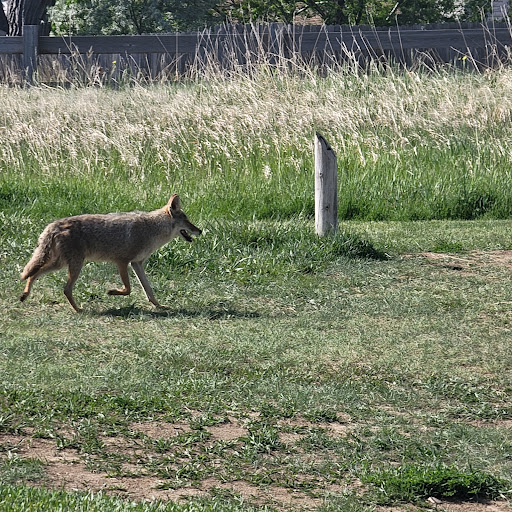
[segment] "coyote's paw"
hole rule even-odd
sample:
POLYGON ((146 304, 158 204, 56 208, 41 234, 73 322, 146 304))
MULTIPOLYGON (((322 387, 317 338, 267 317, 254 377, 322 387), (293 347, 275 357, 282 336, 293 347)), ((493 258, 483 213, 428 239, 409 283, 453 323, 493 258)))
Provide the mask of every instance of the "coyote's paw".
POLYGON ((111 289, 107 291, 108 296, 109 295, 128 295, 130 294, 130 290, 123 289, 121 290, 115 289, 111 289))

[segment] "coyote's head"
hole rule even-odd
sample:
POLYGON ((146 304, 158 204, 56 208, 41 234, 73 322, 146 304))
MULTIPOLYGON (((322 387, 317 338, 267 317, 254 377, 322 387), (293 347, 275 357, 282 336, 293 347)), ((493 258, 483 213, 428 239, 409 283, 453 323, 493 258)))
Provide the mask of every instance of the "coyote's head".
POLYGON ((179 235, 188 242, 192 242, 193 240, 190 234, 198 236, 202 233, 201 229, 192 224, 188 219, 185 213, 181 210, 181 206, 179 197, 177 194, 173 194, 170 199, 167 206, 169 215, 173 221, 174 228, 179 230, 179 235))

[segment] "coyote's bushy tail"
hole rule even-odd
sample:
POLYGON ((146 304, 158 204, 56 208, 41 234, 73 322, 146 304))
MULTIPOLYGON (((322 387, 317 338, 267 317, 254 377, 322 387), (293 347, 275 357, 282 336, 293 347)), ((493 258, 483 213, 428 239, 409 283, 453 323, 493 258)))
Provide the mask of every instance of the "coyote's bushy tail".
POLYGON ((21 275, 21 280, 23 281, 35 275, 50 259, 55 236, 57 232, 56 230, 52 229, 53 225, 49 225, 44 231, 39 238, 38 245, 35 250, 32 257, 25 267, 21 275))

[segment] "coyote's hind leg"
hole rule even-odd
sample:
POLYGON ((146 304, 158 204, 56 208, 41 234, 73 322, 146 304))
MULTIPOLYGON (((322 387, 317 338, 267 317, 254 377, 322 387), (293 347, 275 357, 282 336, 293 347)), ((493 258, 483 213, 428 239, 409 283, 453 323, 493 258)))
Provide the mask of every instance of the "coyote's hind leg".
POLYGON ((83 259, 72 262, 68 264, 68 279, 66 284, 64 288, 64 293, 70 304, 77 313, 81 311, 74 300, 73 295, 73 288, 76 281, 77 280, 83 265, 83 259))

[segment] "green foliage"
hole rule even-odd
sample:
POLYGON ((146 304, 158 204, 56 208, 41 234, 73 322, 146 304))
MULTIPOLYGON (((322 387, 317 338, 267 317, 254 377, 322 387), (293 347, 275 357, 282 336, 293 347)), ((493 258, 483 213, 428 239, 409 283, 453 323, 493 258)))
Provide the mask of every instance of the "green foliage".
POLYGON ((375 0, 349 0, 341 2, 333 0, 327 1, 308 0, 304 2, 282 1, 243 0, 223 8, 228 10, 229 18, 245 22, 264 21, 273 21, 291 23, 307 19, 314 19, 319 20, 328 25, 354 25, 365 24, 379 26, 387 26, 436 23, 454 21, 480 21, 491 8, 491 0, 469 0, 462 5, 456 0, 443 0, 434 2, 430 0, 406 0, 399 2, 392 0, 379 1, 375 0))
POLYGON ((405 0, 401 2, 371 0, 323 1, 309 0, 305 2, 283 1, 242 0, 238 2, 220 2, 216 0, 200 0, 193 2, 181 2, 174 0, 131 0, 127 2, 120 0, 58 0, 49 10, 53 31, 56 35, 75 34, 138 34, 201 29, 205 26, 235 20, 241 22, 273 21, 291 23, 298 20, 317 19, 328 25, 353 24, 369 24, 379 26, 435 23, 449 21, 480 21, 491 8, 491 0, 469 0, 462 6, 455 0, 443 0, 435 2, 428 0, 405 0))
POLYGON ((41 278, 30 302, 22 305, 16 299, 21 287, 16 277, 32 246, 22 225, 36 237, 38 224, 10 211, 1 213, 0 278, 4 291, 0 299, 4 320, 0 327, 2 343, 0 403, 0 474, 3 482, 54 484, 53 460, 74 455, 73 469, 102 482, 105 492, 123 492, 133 484, 146 496, 165 496, 166 489, 179 495, 195 488, 205 493, 204 499, 185 498, 187 503, 149 504, 70 492, 29 491, 22 487, 0 486, 0 509, 31 510, 124 510, 129 505, 135 510, 253 510, 252 500, 266 498, 267 509, 281 508, 280 496, 295 500, 318 497, 310 510, 363 510, 385 503, 418 502, 430 495, 468 499, 486 496, 495 499, 510 488, 511 458, 510 322, 511 276, 501 265, 489 263, 490 253, 476 256, 467 249, 509 245, 511 221, 343 223, 341 232, 357 233, 375 246, 409 253, 389 260, 328 257, 323 268, 308 273, 298 272, 293 260, 283 261, 258 280, 247 270, 239 271, 245 280, 219 270, 198 265, 182 272, 178 260, 186 261, 197 245, 199 258, 220 261, 221 250, 240 249, 250 242, 258 224, 263 224, 265 237, 251 248, 265 262, 299 238, 309 239, 313 254, 320 250, 307 235, 312 223, 258 223, 235 238, 240 225, 226 221, 226 237, 207 231, 192 244, 176 241, 169 246, 180 253, 174 260, 167 252, 150 270, 150 278, 167 309, 153 309, 136 285, 130 297, 110 297, 104 293, 116 270, 110 265, 87 264, 76 287, 85 313, 73 315, 62 294, 65 272, 41 278), (442 262, 411 253, 430 248, 440 240, 467 252, 456 259, 467 272, 455 272, 442 262), (37 450, 39 442, 54 454, 48 461, 32 458, 29 440, 37 450), (283 235, 283 246, 275 253, 268 235, 273 232, 283 235), (198 246, 212 236, 216 243, 198 246))
POLYGON ((497 478, 491 475, 477 471, 464 472, 453 466, 438 465, 433 467, 429 466, 409 464, 389 471, 383 471, 376 473, 370 473, 364 480, 378 487, 381 494, 380 502, 384 504, 393 504, 398 502, 411 503, 431 497, 442 499, 468 500, 477 499, 495 499, 504 493, 509 493, 512 482, 497 478))
POLYGON ((253 422, 249 427, 248 435, 242 439, 246 445, 246 449, 250 452, 263 453, 269 453, 280 448, 281 444, 279 439, 278 430, 270 424, 266 422, 253 422))
MULTIPOLYGON (((62 90, 0 90, 5 129, 0 136, 4 151, 0 156, 0 203, 2 210, 45 220, 80 213, 159 208, 172 192, 180 192, 186 211, 194 218, 239 221, 312 221, 314 214, 313 171, 313 128, 323 133, 338 155, 339 179, 339 219, 368 220, 504 219, 512 215, 510 152, 512 148, 508 115, 512 104, 510 68, 484 74, 465 74, 441 68, 432 73, 377 70, 360 76, 344 66, 321 80, 312 69, 304 69, 304 76, 255 70, 253 78, 216 76, 210 80, 159 87, 133 87, 120 91, 86 89, 62 90), (40 112, 30 109, 30 100, 39 101, 40 112)), ((240 233, 254 246, 253 233, 240 233)))
POLYGON ((338 422, 337 411, 330 409, 324 409, 320 408, 318 409, 313 409, 306 414, 306 418, 313 422, 338 422))
POLYGON ((52 30, 57 35, 75 34, 79 35, 86 34, 94 35, 99 34, 109 35, 154 33, 191 30, 204 27, 205 23, 212 23, 214 19, 212 10, 216 3, 214 0, 202 0, 194 2, 181 2, 173 0, 57 0, 54 6, 49 9, 49 17, 52 23, 52 30))

